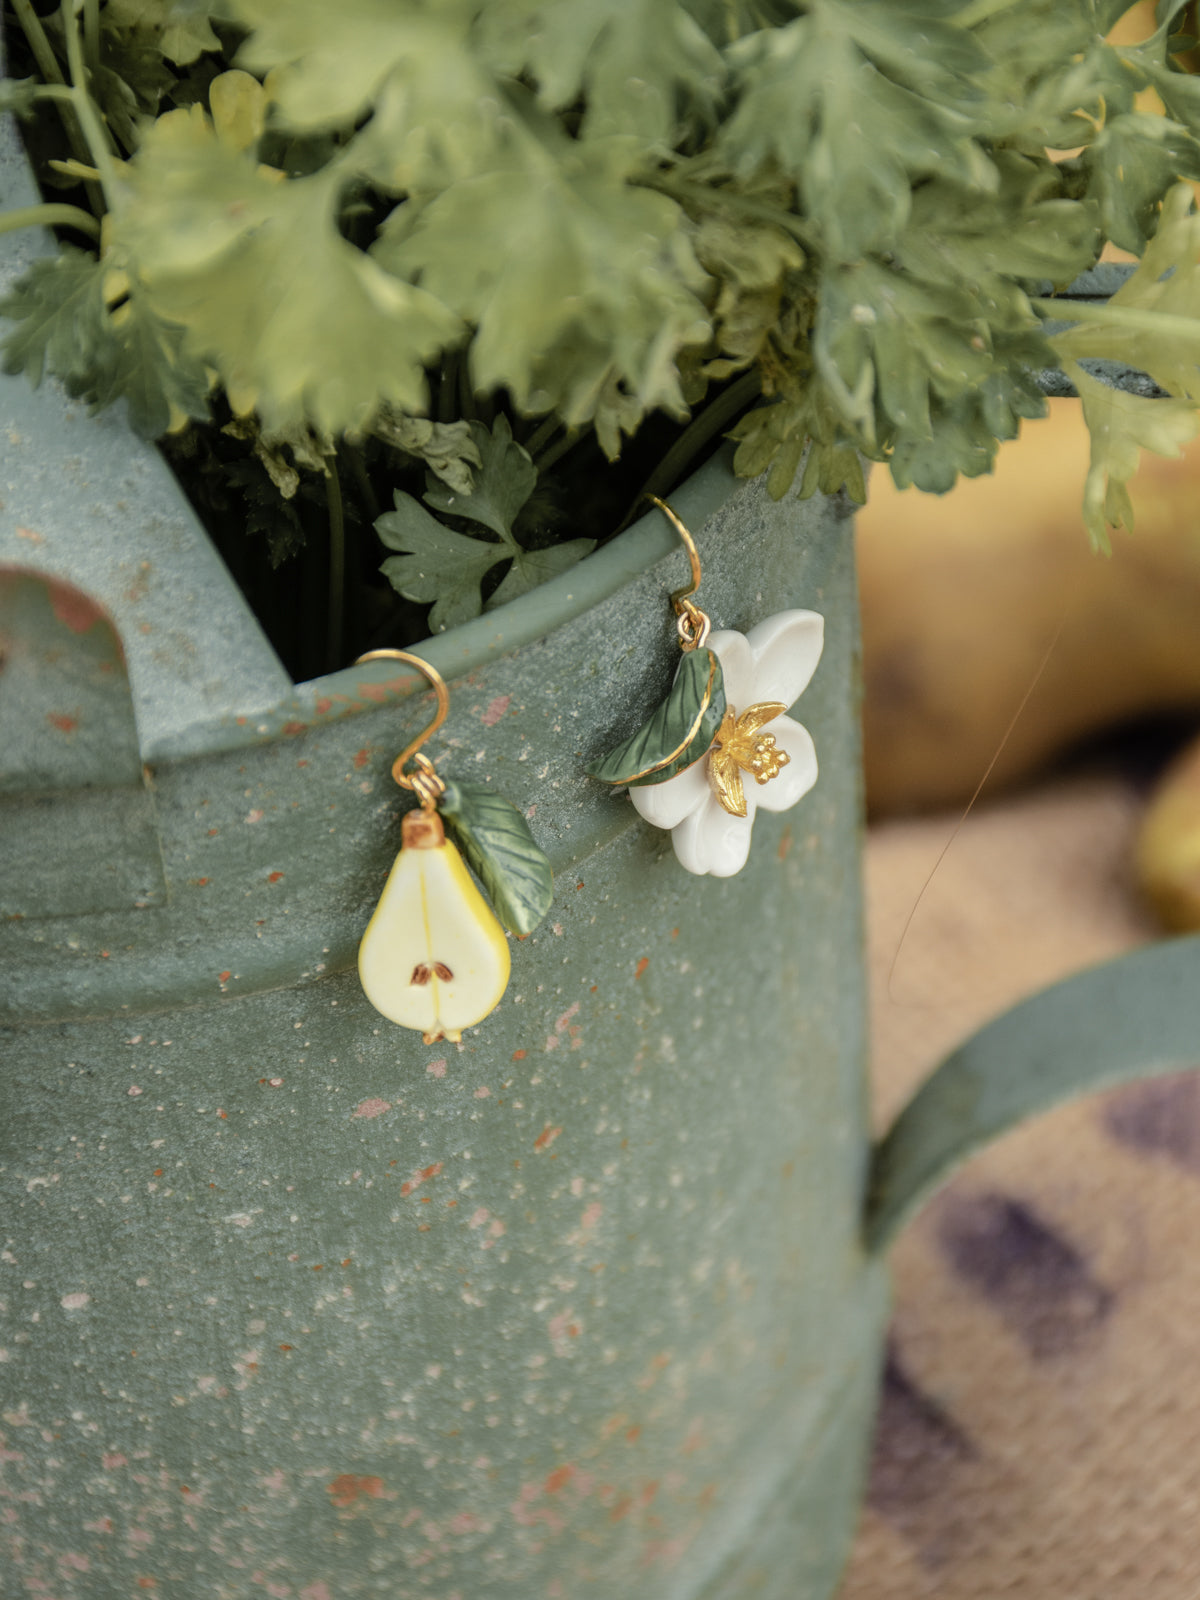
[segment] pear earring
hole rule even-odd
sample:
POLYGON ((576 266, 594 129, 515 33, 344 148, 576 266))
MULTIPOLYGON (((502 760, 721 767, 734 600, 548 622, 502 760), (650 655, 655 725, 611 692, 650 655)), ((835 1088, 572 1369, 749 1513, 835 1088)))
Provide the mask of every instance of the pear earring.
POLYGON ((532 931, 544 917, 552 898, 552 870, 516 806, 482 786, 444 780, 421 748, 444 722, 449 706, 449 691, 437 670, 416 655, 392 649, 372 651, 358 660, 395 659, 415 667, 437 692, 434 720, 394 760, 391 773, 397 784, 415 794, 420 804, 401 819, 401 848, 359 946, 358 971, 366 999, 391 1022, 422 1032, 426 1045, 443 1038, 457 1043, 463 1030, 485 1019, 500 1002, 510 977, 510 956, 504 929, 521 936, 532 931))
POLYGON ((736 874, 748 860, 755 810, 786 811, 814 786, 818 773, 815 747, 807 729, 786 714, 810 682, 823 648, 823 617, 809 609, 779 612, 754 626, 748 634, 711 628, 710 618, 693 601, 701 582, 701 562, 691 533, 669 505, 652 494, 646 497, 665 515, 684 545, 691 567, 690 584, 670 594, 682 656, 670 693, 646 723, 589 771, 602 782, 627 787, 635 808, 650 824, 670 831, 677 860, 690 872, 724 877, 736 874))

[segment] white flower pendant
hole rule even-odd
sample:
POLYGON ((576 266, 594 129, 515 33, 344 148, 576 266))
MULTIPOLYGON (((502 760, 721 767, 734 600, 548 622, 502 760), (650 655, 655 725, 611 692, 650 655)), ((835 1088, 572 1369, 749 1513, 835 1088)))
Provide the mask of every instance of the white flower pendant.
POLYGON ((664 782, 643 781, 629 788, 630 799, 649 823, 671 831, 675 855, 688 872, 725 877, 738 873, 747 861, 756 809, 782 812, 792 807, 816 784, 818 769, 815 747, 807 730, 785 713, 806 689, 819 662, 823 645, 823 617, 810 610, 791 610, 766 618, 746 635, 730 630, 713 632, 705 642, 720 662, 726 707, 717 734, 705 755, 664 782))

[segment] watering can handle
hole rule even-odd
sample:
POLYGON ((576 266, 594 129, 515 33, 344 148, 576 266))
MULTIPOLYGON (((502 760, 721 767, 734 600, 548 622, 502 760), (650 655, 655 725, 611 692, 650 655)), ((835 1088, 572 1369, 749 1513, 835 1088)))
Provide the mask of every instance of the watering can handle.
POLYGON ((867 1247, 882 1254, 903 1225, 946 1178, 976 1150, 1029 1117, 1076 1096, 1109 1086, 1200 1066, 1200 935, 1152 944, 1059 983, 1025 1001, 977 1032, 943 1061, 899 1116, 873 1153, 864 1227, 867 1247))

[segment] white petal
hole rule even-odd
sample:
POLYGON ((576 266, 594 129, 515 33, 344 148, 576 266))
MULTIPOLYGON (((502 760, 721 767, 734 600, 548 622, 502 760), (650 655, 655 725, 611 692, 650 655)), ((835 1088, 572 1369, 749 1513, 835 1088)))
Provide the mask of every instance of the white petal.
POLYGON ((672 833, 673 846, 678 859, 688 871, 698 875, 709 874, 720 877, 734 876, 745 864, 749 853, 756 798, 747 792, 747 817, 735 817, 724 810, 714 794, 710 793, 705 805, 690 814, 672 833))
POLYGON ((717 656, 721 664, 726 702, 740 712, 754 702, 756 669, 754 655, 746 636, 733 630, 718 630, 709 635, 708 646, 717 656))
POLYGON ((629 796, 641 816, 654 826, 665 829, 672 829, 703 804, 710 793, 707 777, 707 759, 702 759, 667 781, 656 785, 640 785, 629 788, 629 796))
POLYGON ((789 755, 789 764, 781 769, 776 777, 760 787, 747 772, 742 774, 746 792, 755 791, 758 805, 771 812, 781 812, 796 804, 815 784, 819 772, 814 744, 806 728, 786 716, 781 716, 765 726, 761 732, 774 734, 778 747, 789 755))
MULTIPOLYGON (((810 682, 822 654, 824 621, 821 615, 807 610, 792 610, 773 615, 755 626, 746 637, 754 658, 753 703, 776 701, 788 707, 792 706, 810 682)), ((740 711, 745 708, 740 701, 734 701, 740 711)))

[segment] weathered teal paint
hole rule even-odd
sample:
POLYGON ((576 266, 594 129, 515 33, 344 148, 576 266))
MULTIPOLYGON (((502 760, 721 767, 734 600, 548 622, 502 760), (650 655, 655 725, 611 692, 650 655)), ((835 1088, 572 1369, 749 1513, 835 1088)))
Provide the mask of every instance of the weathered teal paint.
MULTIPOLYGON (((758 1523, 782 1539, 776 1577, 793 1591, 800 1546, 827 1577, 847 1536, 875 1376, 883 1281, 857 1243, 865 1164, 853 577, 848 508, 775 506, 718 469, 725 503, 698 529, 707 603, 719 623, 745 629, 770 610, 809 604, 828 616, 827 651, 801 709, 823 762, 818 788, 787 817, 758 817, 751 869, 729 882, 689 878, 668 842, 582 769, 662 697, 675 652, 666 597, 684 558, 660 558, 657 522, 634 528, 611 559, 646 569, 576 619, 455 679, 439 762, 445 772, 492 782, 527 812, 557 871, 557 900, 543 929, 515 947, 507 1000, 458 1050, 391 1027, 366 1006, 352 970, 355 945, 395 849, 401 797, 386 775, 392 757, 429 713, 426 696, 395 698, 386 663, 327 680, 315 721, 224 753, 155 762, 151 777, 169 905, 47 918, 35 903, 4 926, 7 1216, 6 1450, 19 1531, 13 1569, 72 1597, 185 1580, 207 1595, 365 1596, 699 1594, 747 1559, 763 1560, 758 1523), (771 1513, 802 1491, 801 1460, 820 1440, 832 1459, 812 1479, 829 1502, 816 1559, 810 1531, 771 1513)), ((92 840, 110 851, 121 797, 92 840)))
MULTIPOLYGON (((657 514, 554 584, 425 647, 452 683, 452 714, 435 749, 447 774, 492 783, 524 809, 557 870, 556 902, 542 930, 515 946, 509 996, 459 1047, 423 1045, 370 1010, 353 976, 354 949, 399 839, 390 759, 427 716, 414 679, 380 664, 291 687, 159 463, 113 419, 84 419, 56 389, 0 384, 3 606, 0 981, 4 1114, 0 1145, 0 1571, 16 1592, 82 1600, 159 1591, 216 1600, 495 1600, 826 1600, 849 1541, 874 1400, 886 1302, 884 1267, 862 1242, 868 1171, 858 850, 857 648, 849 508, 838 502, 773 504, 714 462, 673 498, 697 534, 713 620, 739 629, 789 605, 826 614, 826 655, 797 712, 816 738, 821 780, 790 815, 758 815, 750 867, 735 880, 690 879, 628 804, 583 773, 662 696, 675 659, 665 598, 684 562, 657 514)), ((868 1229, 880 1246, 930 1183, 980 1138, 1097 1077, 1185 1064, 1200 1027, 1191 944, 1161 948, 1016 1014, 951 1061, 876 1157, 868 1229)))

